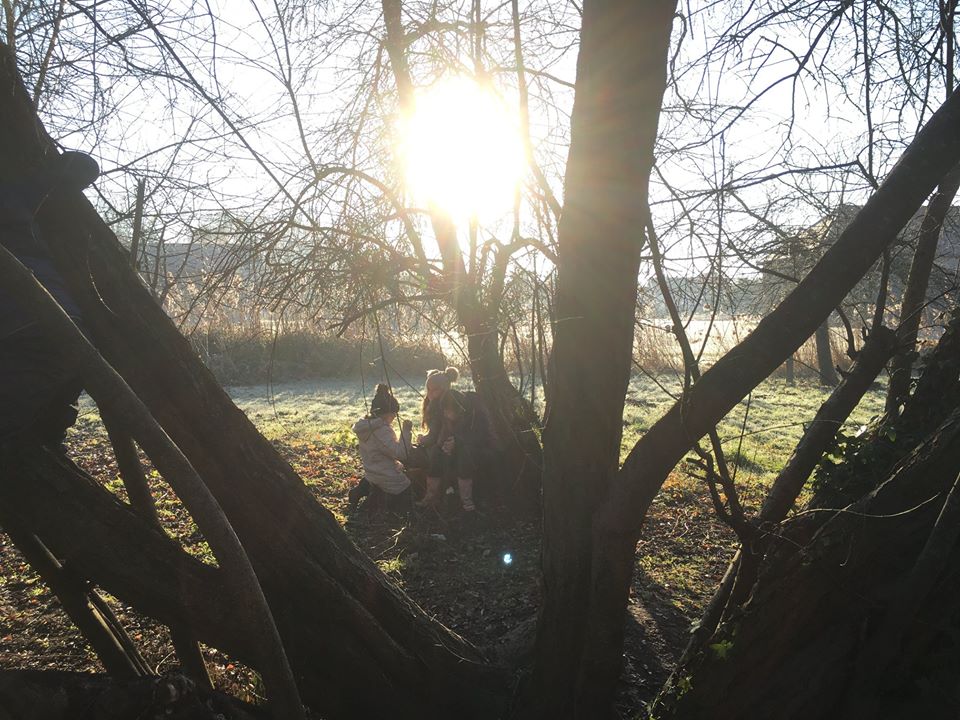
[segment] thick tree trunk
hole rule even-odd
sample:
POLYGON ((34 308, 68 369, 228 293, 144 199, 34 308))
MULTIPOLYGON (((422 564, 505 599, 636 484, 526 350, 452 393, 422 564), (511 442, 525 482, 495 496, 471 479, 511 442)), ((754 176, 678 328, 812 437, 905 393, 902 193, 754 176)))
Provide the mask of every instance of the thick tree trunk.
POLYGON ((0 720, 129 720, 133 718, 163 718, 167 720, 265 720, 268 716, 264 710, 236 700, 224 694, 195 689, 183 676, 150 677, 121 683, 102 675, 75 672, 14 670, 0 672, 0 720))
MULTIPOLYGON (((473 382, 487 409, 503 448, 498 464, 498 495, 513 509, 525 515, 535 514, 539 508, 540 478, 542 467, 542 451, 537 436, 538 422, 533 408, 512 384, 500 354, 497 321, 509 254, 503 247, 492 269, 487 297, 482 301, 478 278, 468 276, 454 223, 439 209, 430 212, 431 223, 441 256, 444 276, 451 289, 450 300, 458 322, 467 337, 470 368, 473 382)), ((408 113, 415 103, 415 88, 407 60, 407 44, 403 24, 401 0, 381 0, 386 33, 385 44, 396 83, 401 112, 408 113)), ((425 281, 432 271, 424 258, 425 281)))
MULTIPOLYGON (((867 699, 856 694, 863 687, 853 682, 859 668, 872 663, 871 645, 901 640, 885 634, 883 620, 889 603, 902 591, 933 528, 960 466, 960 411, 955 411, 879 489, 845 510, 803 516, 789 524, 742 615, 736 616, 722 626, 714 645, 682 674, 656 711, 657 718, 731 718, 764 717, 817 719, 847 717, 867 699)), ((956 594, 960 589, 960 573, 956 572, 958 550, 954 546, 950 569, 940 575, 935 597, 925 596, 909 626, 909 638, 902 648, 957 653, 949 628, 956 620, 956 594), (949 614, 941 614, 940 596, 952 598, 949 614)), ((955 717, 934 701, 919 697, 918 684, 936 672, 921 654, 903 652, 910 661, 880 679, 883 695, 877 717, 923 716, 955 717)))
POLYGON ((617 680, 620 665, 595 666, 584 655, 591 566, 591 516, 599 498, 618 468, 624 399, 631 368, 635 300, 649 179, 660 108, 666 80, 666 61, 676 1, 588 0, 584 5, 570 151, 565 182, 565 203, 560 224, 556 308, 557 320, 550 368, 551 404, 544 431, 543 530, 543 603, 539 617, 534 671, 527 694, 529 716, 544 718, 587 717, 608 711, 609 690, 617 680))
POLYGON ((834 363, 831 344, 829 324, 829 320, 826 320, 819 325, 815 333, 815 342, 817 358, 819 379, 821 384, 828 387, 836 387, 839 382, 839 380, 834 363))
POLYGON ((960 160, 960 93, 954 92, 916 137, 887 178, 815 267, 773 312, 766 316, 747 338, 718 361, 634 446, 620 472, 616 475, 594 517, 590 588, 591 592, 585 652, 595 666, 618 667, 622 645, 623 619, 633 567, 636 544, 647 509, 672 469, 699 438, 724 417, 753 388, 763 380, 809 337, 871 266, 944 175, 960 160))
MULTIPOLYGON (((290 467, 233 404, 130 269, 124 250, 87 202, 77 199, 46 209, 40 220, 55 261, 78 301, 98 349, 134 389, 213 492, 248 551, 271 606, 306 702, 328 717, 489 717, 507 693, 505 676, 485 667, 480 653, 428 616, 393 586, 352 543, 329 512, 318 505, 290 467)), ((7 179, 32 167, 55 150, 31 108, 6 48, 0 54, 0 126, 0 164, 7 179)), ((198 637, 196 622, 185 622, 198 637)), ((146 583, 146 578, 133 576, 132 583, 146 583)), ((233 634, 243 635, 243 627, 233 626, 233 634)))
POLYGON ((540 478, 542 470, 542 452, 535 430, 537 423, 532 407, 519 393, 507 374, 499 350, 499 334, 481 325, 473 332, 468 332, 468 348, 472 378, 477 391, 487 409, 499 447, 498 457, 495 469, 496 477, 487 479, 494 483, 494 492, 507 507, 526 515, 534 515, 540 507, 540 478))

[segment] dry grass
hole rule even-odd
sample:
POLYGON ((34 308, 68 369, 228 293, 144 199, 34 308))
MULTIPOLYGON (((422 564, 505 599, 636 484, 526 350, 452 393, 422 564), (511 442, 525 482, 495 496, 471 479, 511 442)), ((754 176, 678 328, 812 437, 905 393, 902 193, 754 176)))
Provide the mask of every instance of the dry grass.
MULTIPOLYGON (((539 533, 534 525, 504 522, 499 515, 489 515, 479 533, 463 535, 454 524, 437 517, 427 527, 411 528, 396 517, 359 517, 346 522, 346 493, 362 472, 349 425, 366 410, 364 393, 358 382, 331 380, 229 389, 235 400, 301 476, 309 489, 343 524, 356 543, 419 605, 478 645, 496 646, 523 638, 522 628, 529 628, 537 609, 539 533), (506 551, 515 559, 508 567, 501 560, 506 551)), ((626 665, 617 703, 625 717, 636 717, 663 681, 735 547, 731 531, 715 518, 704 483, 680 466, 669 478, 649 510, 638 546, 636 571, 628 606, 626 665)), ((96 659, 62 613, 56 601, 0 533, 0 639, 0 666, 99 670, 96 659)), ((756 510, 773 476, 788 456, 803 427, 827 394, 820 386, 803 383, 788 388, 782 380, 771 380, 758 387, 748 402, 741 403, 719 427, 728 452, 737 462, 737 484, 748 512, 756 510)), ((80 422, 69 434, 70 454, 121 498, 124 492, 94 408, 88 402, 80 422)), ((650 379, 636 378, 631 382, 625 414, 624 453, 673 401, 650 379)), ((116 601, 118 613, 152 665, 163 671, 175 661, 164 629, 116 601)), ((207 648, 205 653, 219 688, 254 701, 261 691, 257 676, 222 653, 207 648)), ((151 478, 165 524, 193 552, 203 556, 207 549, 189 518, 158 476, 151 478)), ((873 392, 855 413, 852 424, 864 423, 882 404, 882 393, 873 392)), ((415 417, 420 398, 416 389, 401 387, 396 390, 408 416, 415 417)), ((682 383, 680 376, 665 374, 657 378, 664 387, 676 392, 682 383)))
MULTIPOLYGON (((682 355, 668 320, 658 320, 639 323, 635 332, 634 361, 641 372, 655 376, 682 373, 683 369, 682 355)), ((694 319, 688 324, 686 331, 695 355, 700 358, 701 368, 705 369, 743 340, 756 326, 759 319, 752 317, 725 319, 694 319)), ((815 340, 811 337, 794 353, 795 377, 802 378, 818 378, 818 365, 815 340)), ((830 330, 831 348, 834 365, 846 370, 852 363, 846 352, 847 347, 846 336, 842 328, 833 326, 830 330)), ((774 372, 774 377, 786 377, 785 364, 774 372)))

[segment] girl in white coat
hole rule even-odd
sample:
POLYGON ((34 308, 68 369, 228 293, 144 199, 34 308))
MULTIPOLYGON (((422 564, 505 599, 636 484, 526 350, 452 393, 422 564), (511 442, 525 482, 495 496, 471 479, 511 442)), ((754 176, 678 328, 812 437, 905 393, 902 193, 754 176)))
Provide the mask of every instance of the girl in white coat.
POLYGON ((370 493, 370 485, 376 486, 389 496, 397 496, 407 491, 411 484, 400 462, 406 460, 411 443, 412 421, 406 420, 402 423, 401 436, 397 436, 394 425, 399 409, 399 403, 385 384, 378 384, 370 409, 370 414, 360 419, 354 424, 353 429, 359 440, 359 448, 365 476, 348 494, 351 511, 355 509, 361 498, 370 493))

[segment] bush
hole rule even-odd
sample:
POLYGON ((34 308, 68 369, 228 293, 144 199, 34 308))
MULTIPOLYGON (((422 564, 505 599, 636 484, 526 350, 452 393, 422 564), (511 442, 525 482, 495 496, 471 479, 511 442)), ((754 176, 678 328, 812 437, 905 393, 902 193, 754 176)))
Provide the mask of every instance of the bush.
MULTIPOLYGON (((195 334, 191 339, 193 347, 222 385, 245 385, 336 377, 341 378, 359 377, 362 372, 380 376, 383 366, 378 343, 330 336, 303 330, 290 331, 276 336, 267 332, 244 330, 234 331, 220 329, 195 334)), ((384 338, 387 371, 409 378, 416 385, 428 369, 445 367, 446 359, 437 347, 426 343, 398 343, 384 338)))

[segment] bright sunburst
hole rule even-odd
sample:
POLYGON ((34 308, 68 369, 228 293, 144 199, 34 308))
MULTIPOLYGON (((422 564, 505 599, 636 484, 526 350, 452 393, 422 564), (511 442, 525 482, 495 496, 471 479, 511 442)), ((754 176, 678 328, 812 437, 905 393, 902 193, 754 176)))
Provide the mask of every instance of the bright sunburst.
POLYGON ((432 203, 459 220, 474 215, 482 219, 497 216, 511 209, 515 189, 522 176, 525 163, 516 117, 492 91, 467 78, 457 78, 440 82, 418 94, 415 109, 403 123, 400 148, 407 185, 416 202, 432 203))

